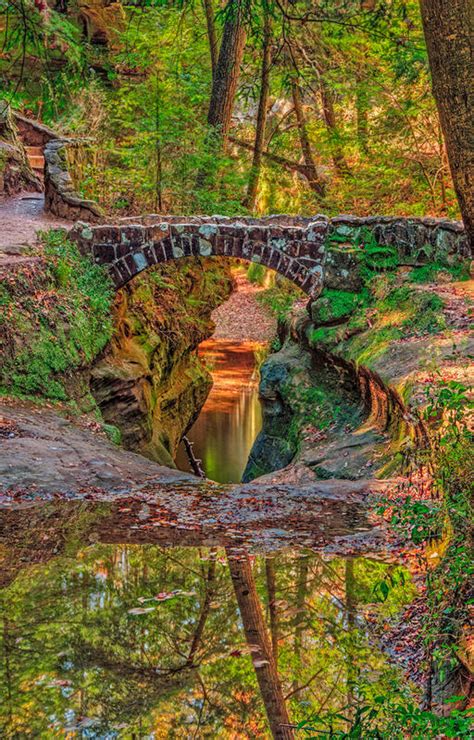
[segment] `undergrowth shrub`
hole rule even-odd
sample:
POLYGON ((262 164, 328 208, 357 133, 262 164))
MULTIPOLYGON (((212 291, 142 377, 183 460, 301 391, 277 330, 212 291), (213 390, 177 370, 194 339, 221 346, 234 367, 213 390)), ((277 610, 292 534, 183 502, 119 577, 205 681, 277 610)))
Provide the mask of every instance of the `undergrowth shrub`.
POLYGON ((275 315, 278 321, 284 321, 288 316, 294 303, 303 296, 302 291, 293 284, 289 280, 276 276, 274 285, 266 290, 261 292, 258 296, 258 300, 265 306, 275 315))

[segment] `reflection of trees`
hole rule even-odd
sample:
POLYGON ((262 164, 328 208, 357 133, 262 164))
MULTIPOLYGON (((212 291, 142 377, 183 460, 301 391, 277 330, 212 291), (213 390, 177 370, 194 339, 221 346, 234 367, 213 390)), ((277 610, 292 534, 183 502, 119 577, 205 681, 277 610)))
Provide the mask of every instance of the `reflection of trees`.
POLYGON ((348 635, 346 653, 346 674, 348 715, 351 719, 353 715, 354 701, 354 692, 356 676, 356 671, 354 651, 354 642, 357 638, 354 632, 356 625, 356 599, 355 588, 354 563, 353 559, 348 558, 345 563, 345 602, 347 626, 348 635))
POLYGON ((267 590, 268 608, 273 657, 274 655, 275 664, 278 665, 278 641, 279 637, 278 626, 278 612, 276 592, 276 578, 274 558, 266 557, 265 560, 265 569, 267 590))
POLYGON ((296 691, 298 684, 298 675, 301 671, 301 654, 303 643, 305 618, 304 616, 305 610, 304 609, 307 593, 309 564, 308 557, 304 557, 297 560, 296 569, 296 592, 294 642, 294 653, 297 670, 294 677, 292 690, 296 691))
POLYGON ((208 566, 205 584, 205 590, 202 607, 196 627, 191 641, 191 645, 189 651, 186 661, 186 666, 192 666, 194 662, 197 653, 201 645, 205 626, 208 618, 212 603, 212 599, 214 594, 216 571, 216 560, 217 552, 214 547, 211 551, 211 559, 208 566))
MULTIPOLYGON (((197 690, 196 670, 202 661, 224 646, 225 636, 217 625, 218 615, 211 607, 213 586, 217 587, 221 597, 230 590, 223 568, 217 576, 215 559, 188 569, 188 563, 195 565, 195 553, 190 551, 172 562, 157 548, 101 547, 90 565, 80 561, 73 564, 60 560, 43 570, 39 578, 20 579, 5 593, 4 612, 9 611, 12 636, 3 635, 3 653, 7 658, 0 680, 25 728, 30 725, 39 728, 49 715, 63 716, 62 706, 69 706, 78 717, 86 709, 96 720, 95 729, 125 722, 132 727, 159 704, 164 705, 177 693, 192 694, 197 690), (137 599, 142 596, 150 597, 162 590, 163 580, 197 595, 162 602, 148 617, 128 615, 128 610, 138 606, 137 599), (46 677, 27 687, 36 697, 31 704, 22 688, 31 677, 46 677), (71 698, 61 695, 62 681, 72 691, 71 698), (210 634, 205 634, 208 619, 212 626, 210 634), (24 707, 36 706, 32 713, 24 707)), ((220 607, 232 615, 232 604, 225 608, 228 597, 220 607)), ((0 724, 12 724, 11 719, 4 716, 0 724)), ((194 696, 188 711, 193 712, 194 696)))
POLYGON ((290 738, 294 737, 272 647, 263 616, 249 557, 236 557, 229 548, 228 553, 229 568, 249 649, 251 650, 252 660, 269 723, 274 738, 290 738))
MULTIPOLYGON (((382 578, 387 566, 358 559, 347 565, 341 560, 326 561, 315 553, 281 553, 269 559, 229 560, 230 576, 221 551, 192 548, 161 548, 154 546, 97 545, 78 551, 78 544, 60 542, 60 548, 74 557, 54 557, 52 544, 48 544, 49 562, 31 566, 2 592, 2 623, 0 627, 0 693, 4 698, 0 716, 0 737, 55 735, 67 725, 65 711, 70 711, 75 723, 83 716, 94 719, 93 732, 111 732, 123 725, 125 736, 143 736, 157 728, 169 736, 224 737, 267 737, 265 710, 272 730, 277 737, 292 737, 289 716, 296 723, 308 714, 346 708, 349 697, 354 704, 359 698, 351 683, 369 677, 375 694, 387 673, 383 657, 369 645, 357 611, 374 599, 373 586, 382 578), (176 589, 190 595, 178 595, 162 602, 140 601, 176 589), (156 606, 150 613, 132 615, 130 608, 156 606)), ((25 562, 35 562, 32 551, 25 562)), ((400 585, 397 598, 404 596, 400 585)))

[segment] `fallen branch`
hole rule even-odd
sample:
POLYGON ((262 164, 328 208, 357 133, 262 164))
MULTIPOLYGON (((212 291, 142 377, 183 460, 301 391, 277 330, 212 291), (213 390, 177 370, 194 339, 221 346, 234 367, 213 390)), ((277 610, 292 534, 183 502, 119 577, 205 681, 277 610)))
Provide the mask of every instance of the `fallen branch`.
MULTIPOLYGON (((291 172, 297 172, 302 175, 307 179, 309 179, 309 174, 307 166, 266 151, 262 151, 262 156, 275 163, 280 165, 291 172)), ((228 140, 237 145, 250 151, 253 151, 253 144, 239 139, 230 135, 228 140)))
POLYGON ((201 460, 197 459, 193 451, 193 443, 189 440, 187 436, 183 436, 182 440, 184 444, 186 453, 188 457, 191 466, 195 475, 203 479, 206 478, 205 472, 202 468, 201 464, 201 460))

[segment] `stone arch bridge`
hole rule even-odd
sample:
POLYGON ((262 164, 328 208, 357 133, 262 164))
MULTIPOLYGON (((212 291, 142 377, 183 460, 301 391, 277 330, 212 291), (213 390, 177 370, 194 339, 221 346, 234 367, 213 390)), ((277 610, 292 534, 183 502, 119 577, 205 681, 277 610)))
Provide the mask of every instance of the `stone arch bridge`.
POLYGON ((82 253, 91 254, 97 263, 107 265, 116 289, 120 289, 142 271, 154 265, 191 256, 226 256, 259 263, 274 270, 294 283, 314 300, 324 286, 345 290, 357 290, 360 257, 363 250, 354 248, 354 242, 370 233, 378 244, 396 247, 400 264, 419 264, 439 258, 450 260, 469 255, 469 249, 462 223, 442 219, 426 218, 366 217, 340 216, 329 219, 322 214, 310 218, 283 216, 274 216, 258 219, 247 218, 163 216, 152 215, 136 219, 124 219, 117 225, 97 225, 77 221, 70 233, 70 238, 76 241, 82 253))
POLYGON ((312 219, 294 219, 286 218, 284 222, 278 217, 263 219, 230 219, 223 217, 160 217, 145 219, 145 223, 122 224, 118 226, 100 225, 93 226, 78 222, 69 235, 78 242, 82 253, 90 252, 98 263, 109 265, 110 273, 117 290, 123 286, 139 273, 153 265, 190 256, 224 256, 243 259, 250 262, 258 262, 288 278, 310 296, 317 296, 321 290, 325 252, 324 244, 328 228, 328 219, 323 216, 312 219))

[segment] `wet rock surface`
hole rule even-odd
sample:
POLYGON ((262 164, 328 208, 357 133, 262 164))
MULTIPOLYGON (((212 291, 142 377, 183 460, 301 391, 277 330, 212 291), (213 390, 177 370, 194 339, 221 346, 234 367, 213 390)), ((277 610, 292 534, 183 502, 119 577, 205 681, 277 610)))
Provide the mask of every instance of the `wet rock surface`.
POLYGON ((219 544, 240 543, 255 549, 277 549, 293 543, 315 546, 348 549, 353 534, 355 551, 380 550, 384 537, 367 515, 370 495, 384 487, 376 481, 323 481, 296 485, 292 483, 224 485, 200 480, 190 475, 161 466, 115 446, 95 434, 52 412, 28 407, 15 408, 2 404, 0 408, 1 424, 8 434, 0 440, 0 504, 2 521, 6 523, 16 510, 27 528, 35 515, 53 504, 62 508, 83 502, 87 506, 105 505, 111 517, 108 527, 111 541, 132 542, 169 542, 177 536, 181 544, 219 544))

